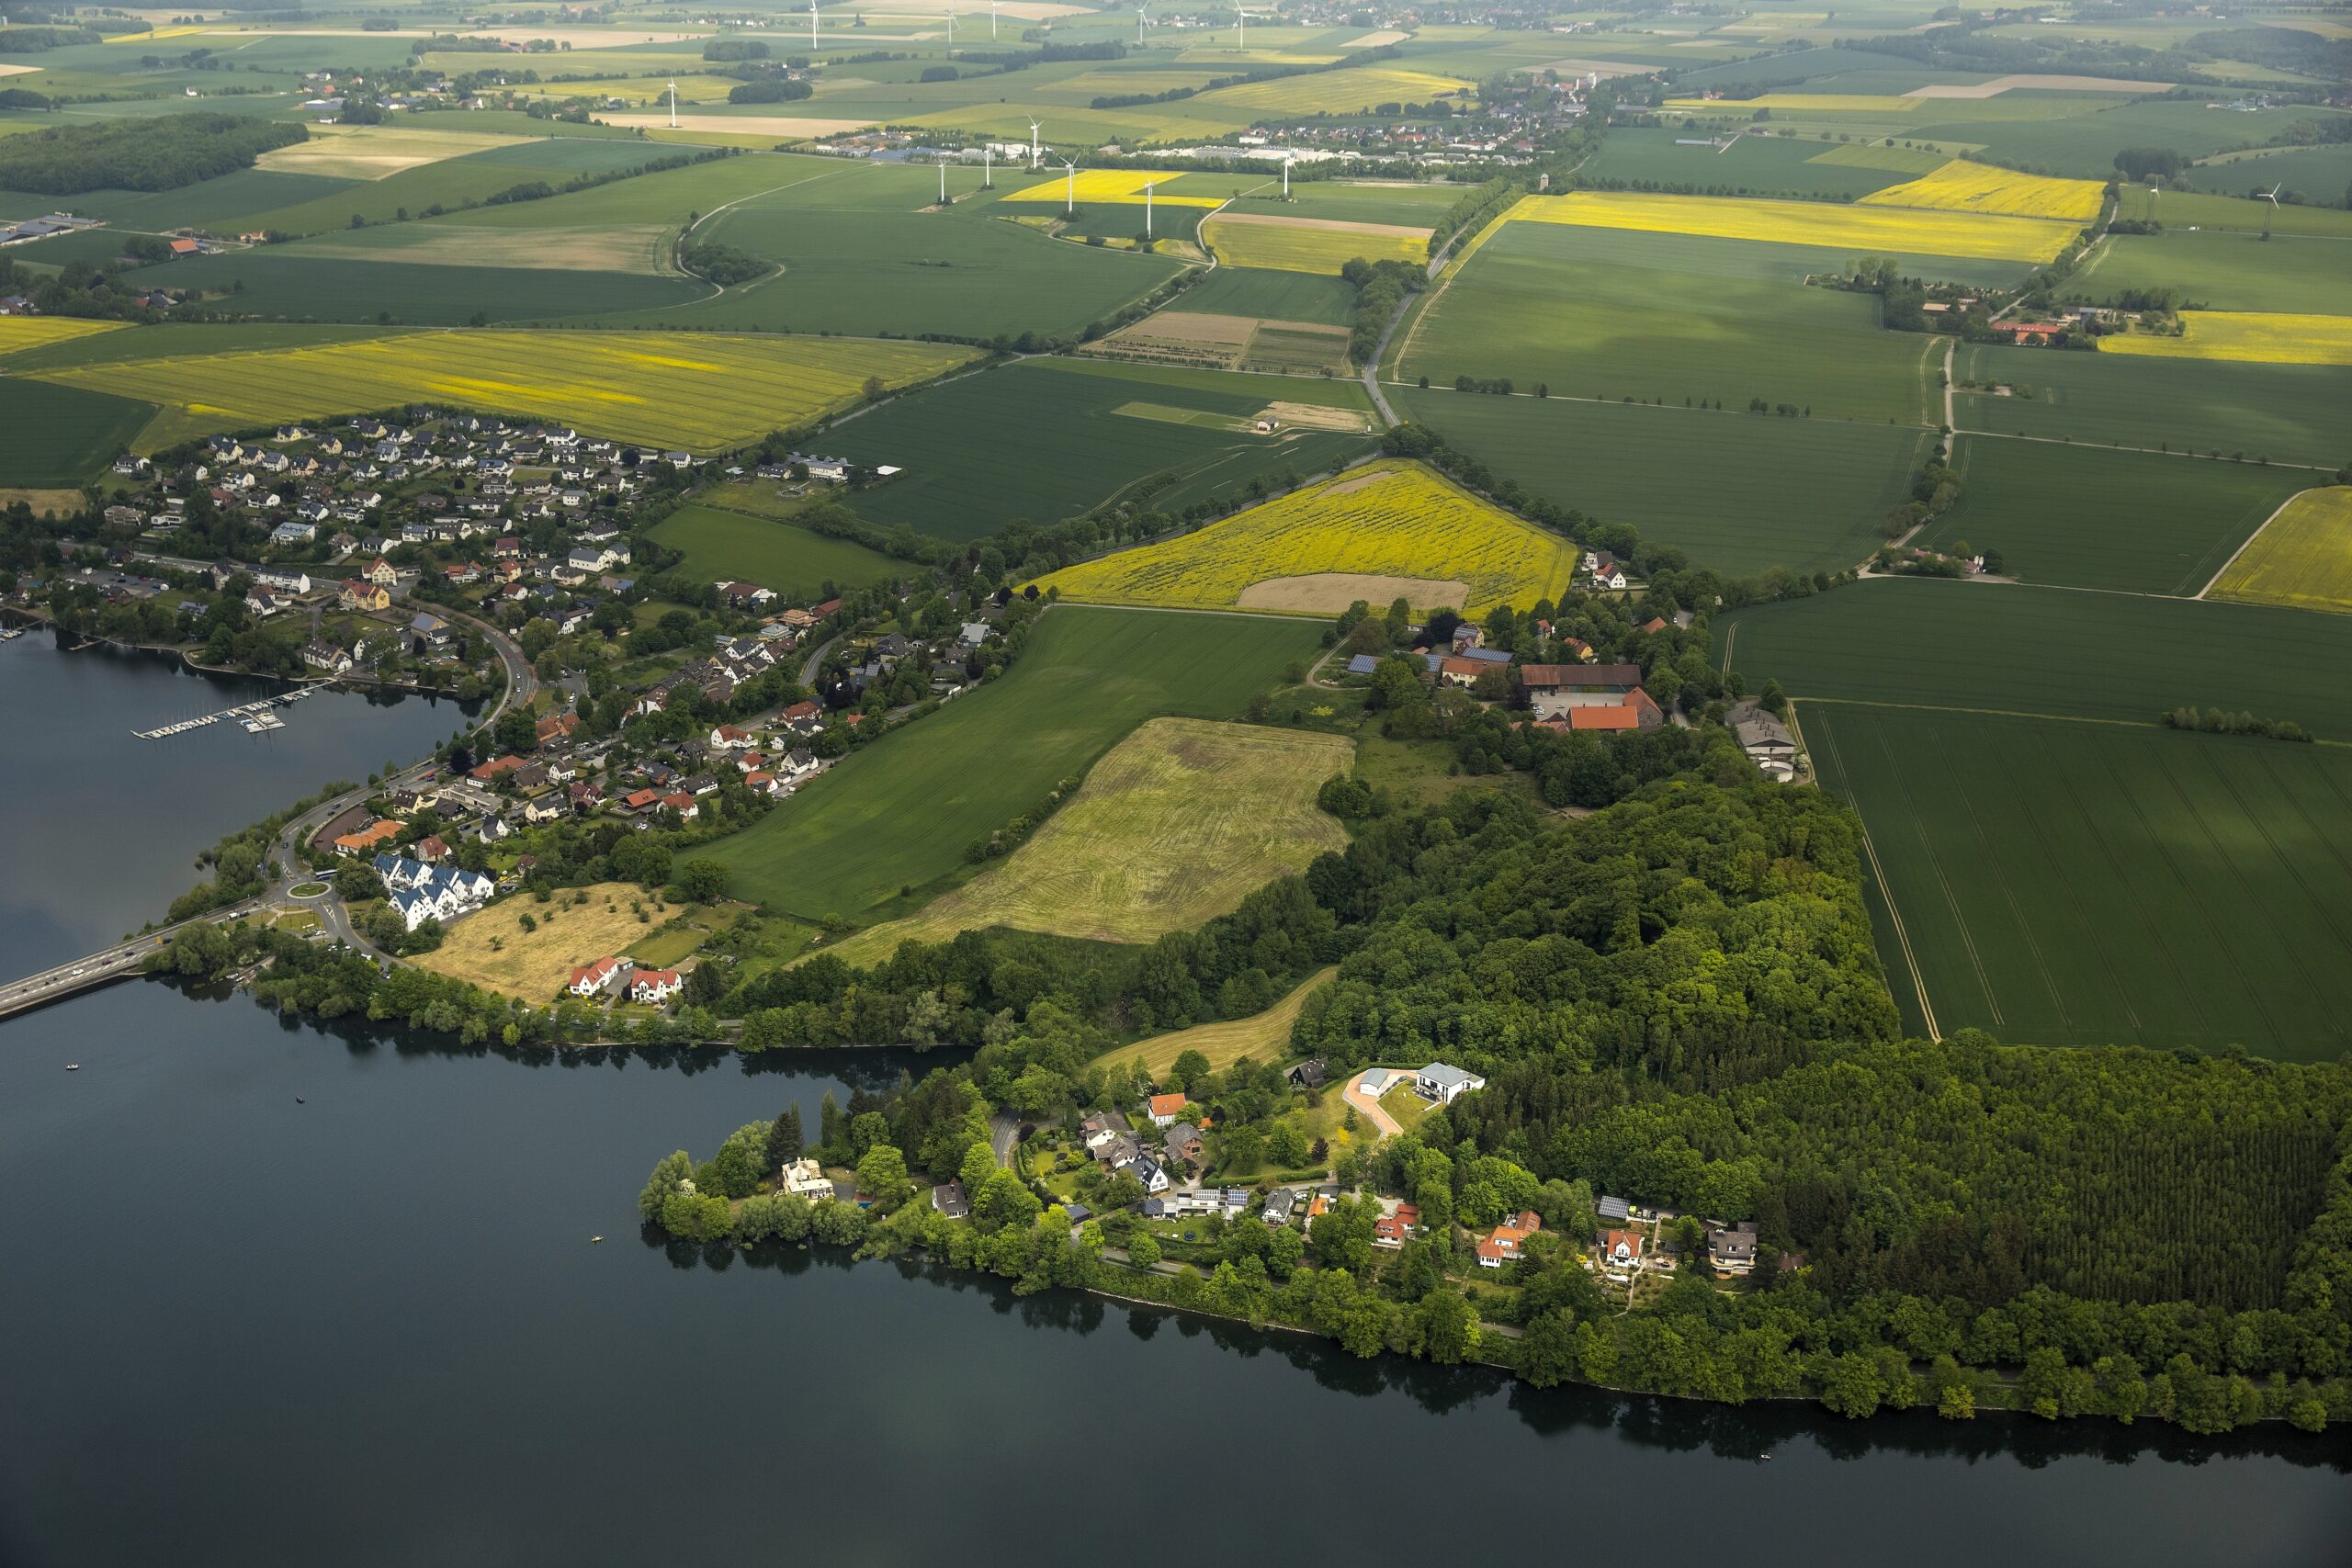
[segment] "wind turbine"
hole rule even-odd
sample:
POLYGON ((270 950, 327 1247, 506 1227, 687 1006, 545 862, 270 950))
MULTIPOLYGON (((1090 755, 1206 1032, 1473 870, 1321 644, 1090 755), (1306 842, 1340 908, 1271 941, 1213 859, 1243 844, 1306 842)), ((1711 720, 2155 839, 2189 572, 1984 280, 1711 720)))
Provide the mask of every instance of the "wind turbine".
POLYGON ((2261 239, 2267 241, 2272 237, 2272 228, 2278 204, 2277 196, 2283 187, 2282 184, 2275 185, 2271 192, 2263 193, 2263 197, 2269 205, 2266 212, 2261 239))
POLYGON ((952 51, 954 43, 955 19, 955 11, 951 8, 945 12, 948 47, 952 51))
POLYGON ((676 96, 674 78, 668 83, 669 103, 669 128, 677 129, 676 96))
POLYGON ((1030 151, 1030 166, 1033 173, 1039 167, 1040 156, 1040 149, 1038 138, 1040 128, 1040 122, 1031 121, 1030 126, 1032 136, 1030 151))
POLYGON ((1290 179, 1292 164, 1295 160, 1295 154, 1286 149, 1283 164, 1283 197, 1285 201, 1290 200, 1290 179))
POLYGON ((1066 217, 1074 215, 1074 179, 1075 166, 1074 162, 1065 159, 1067 182, 1066 186, 1066 217))
POLYGON ((938 164, 940 179, 939 205, 944 208, 947 203, 947 196, 945 175, 947 166, 946 160, 943 156, 938 164))
POLYGON ((993 142, 984 142, 984 189, 992 189, 992 159, 993 142))
POLYGON ((1146 235, 1148 243, 1153 236, 1153 195, 1155 186, 1154 182, 1147 181, 1145 191, 1147 198, 1147 223, 1146 235))
POLYGON ((812 51, 819 47, 819 21, 818 0, 810 0, 809 14, 811 31, 811 45, 812 51))
POLYGON ((1246 28, 1247 14, 1246 10, 1237 6, 1238 30, 1238 49, 1246 51, 1246 28))
POLYGON ((1145 29, 1148 27, 1148 5, 1139 5, 1137 12, 1137 39, 1139 48, 1144 40, 1145 29))
POLYGON ((990 18, 990 38, 992 42, 997 41, 998 32, 998 7, 999 0, 990 0, 989 13, 990 18))

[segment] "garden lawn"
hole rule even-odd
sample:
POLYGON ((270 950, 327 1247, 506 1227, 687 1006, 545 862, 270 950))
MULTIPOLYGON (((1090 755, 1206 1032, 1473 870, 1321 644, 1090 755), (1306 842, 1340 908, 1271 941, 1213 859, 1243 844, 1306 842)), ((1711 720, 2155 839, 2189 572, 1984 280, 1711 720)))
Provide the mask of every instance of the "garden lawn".
POLYGON ((1564 596, 1574 581, 1575 546, 1471 494, 1423 465, 1388 459, 1354 469, 1191 533, 1065 568, 1040 580, 1039 587, 1079 601, 1189 607, 1238 607, 1319 615, 1335 614, 1358 598, 1378 604, 1404 595, 1424 610, 1448 604, 1478 618, 1499 603, 1526 606, 1564 596))
POLYGON ((1507 398, 1404 388, 1391 391, 1392 403, 1495 472, 1564 507, 1574 506, 1600 520, 1634 525, 1646 540, 1680 547, 1693 563, 1730 577, 1747 577, 1774 566, 1803 573, 1843 570, 1866 558, 1883 542, 1885 515, 1908 499, 1911 479, 1927 454, 1929 434, 1917 428, 1804 420, 1562 399, 1507 398))
POLYGON ((1962 442, 1959 459, 1964 485, 1959 502, 1914 539, 1921 547, 1949 550, 1964 542, 1973 550, 1998 549, 2005 573, 2035 582, 2189 596, 2197 594, 2245 539, 2312 478, 2305 470, 1981 437, 1962 442))
POLYGON ((851 540, 826 536, 789 523, 733 511, 715 502, 727 493, 721 491, 719 497, 682 506, 653 529, 655 541, 683 552, 685 558, 677 570, 696 581, 739 580, 766 587, 792 601, 814 601, 830 595, 820 591, 830 582, 834 592, 887 581, 910 568, 851 540))
POLYGON ((1756 690, 1773 678, 1790 694, 1900 706, 2005 711, 2151 725, 2165 710, 2189 705, 2296 721, 2323 739, 2352 740, 2352 689, 2340 676, 2352 666, 2352 618, 2250 605, 1916 579, 1873 580, 1802 600, 1736 611, 1714 621, 1718 653, 1756 690))
POLYGON ((1165 715, 1229 719, 1291 663, 1312 660, 1319 629, 1308 623, 1222 615, 1190 615, 1063 605, 1046 612, 1012 671, 915 723, 849 755, 757 824, 704 851, 736 868, 735 892, 797 915, 874 918, 903 888, 929 889, 968 869, 965 850, 1044 802, 1060 780, 1080 775, 1139 722, 1165 715))
POLYGON ((2352 612, 2352 487, 2335 486, 2307 491, 2291 501, 2229 565, 2208 592, 2208 597, 2328 611, 2352 612))
POLYGON ((1859 807, 1869 836, 1881 950, 1895 992, 1917 1021, 1922 988, 1938 1033, 1975 1026, 2017 1043, 2221 1047, 2236 1043, 2262 1055, 2301 1060, 2334 1058, 2352 1042, 2352 753, 2338 748, 2047 719, 1899 711, 1804 700, 1797 717, 1824 785, 1859 807))
POLYGON ((1158 1082, 1185 1051, 1197 1051, 1206 1059, 1212 1071, 1222 1072, 1245 1056, 1261 1065, 1290 1057, 1292 1028, 1309 994, 1336 976, 1337 965, 1317 971, 1267 1010, 1249 1017, 1200 1025, 1152 1037, 1131 1048, 1112 1053, 1101 1060, 1108 1072, 1139 1066, 1158 1082))
POLYGON ((1003 927, 1101 942, 1144 942, 1232 911, 1249 893, 1279 877, 1298 873, 1318 853, 1345 847, 1345 830, 1315 805, 1321 784, 1348 771, 1351 747, 1340 737, 1168 716, 1142 725, 1092 766, 1082 785, 1023 845, 911 917, 871 927, 835 949, 846 962, 866 965, 884 960, 905 940, 942 943, 962 931, 1003 927))

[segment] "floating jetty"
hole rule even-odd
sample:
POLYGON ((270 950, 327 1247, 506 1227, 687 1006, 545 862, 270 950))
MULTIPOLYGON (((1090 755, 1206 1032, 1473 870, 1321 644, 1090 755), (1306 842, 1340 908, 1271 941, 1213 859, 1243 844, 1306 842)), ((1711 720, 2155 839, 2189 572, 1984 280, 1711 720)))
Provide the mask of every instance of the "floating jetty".
POLYGON ((160 739, 232 721, 239 723, 249 734, 260 734, 286 728, 283 719, 271 710, 288 706, 311 694, 313 687, 304 686, 283 694, 152 729, 132 731, 137 739, 160 739))

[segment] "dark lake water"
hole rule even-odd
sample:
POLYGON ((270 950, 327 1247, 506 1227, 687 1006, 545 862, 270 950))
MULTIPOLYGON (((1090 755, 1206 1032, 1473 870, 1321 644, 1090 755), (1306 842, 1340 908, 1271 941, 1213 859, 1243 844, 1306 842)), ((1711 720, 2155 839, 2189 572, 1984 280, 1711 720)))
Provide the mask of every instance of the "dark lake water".
MULTIPOLYGON (((1489 1376, 1342 1357, 1319 1345, 1063 1295, 1019 1301, 994 1283, 797 1250, 715 1263, 641 1238, 632 1199, 653 1158, 683 1142, 705 1152, 743 1122, 923 1064, 910 1054, 813 1054, 752 1063, 713 1053, 531 1057, 283 1021, 240 996, 205 1001, 139 980, 0 1025, 0 1565, 651 1564, 718 1559, 853 1564, 1033 1562, 1102 1535, 1120 1551, 1195 1550, 1242 1562, 1423 1562, 1534 1544, 1632 1562, 2343 1564, 2352 1524, 2352 1444, 2279 1432, 2197 1446, 2165 1429, 1903 1417, 1851 1425, 1802 1405, 1744 1410, 1513 1387, 1489 1376)), ((198 844, 261 812, 272 784, 232 746, 130 740, 184 678, 139 667, 103 694, 137 713, 44 718, 22 701, 63 658, 24 640, 0 649, 0 694, 12 719, 89 733, 83 762, 126 770, 174 743, 187 748, 142 802, 127 784, 85 793, 14 745, 0 759, 13 809, 0 823, 13 952, 60 894, 20 900, 20 867, 67 864, 82 834, 198 844), (227 821, 180 821, 228 804, 227 821)), ((347 757, 303 752, 279 793, 408 753, 361 726, 347 757)), ((149 911, 123 888, 100 939, 149 911)))

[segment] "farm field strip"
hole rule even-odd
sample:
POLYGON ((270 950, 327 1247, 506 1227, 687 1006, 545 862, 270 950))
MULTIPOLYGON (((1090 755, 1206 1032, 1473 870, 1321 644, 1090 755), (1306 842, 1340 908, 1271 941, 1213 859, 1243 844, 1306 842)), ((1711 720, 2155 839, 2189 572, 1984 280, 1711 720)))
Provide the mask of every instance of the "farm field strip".
POLYGON ((1858 197, 1860 204, 2088 222, 2097 218, 2104 199, 2104 186, 2098 182, 2033 175, 1963 160, 1953 160, 1914 180, 1858 197))
POLYGON ((127 324, 122 322, 43 316, 0 315, 0 358, 59 343, 119 330, 127 324))
POLYGON ((1345 847, 1346 831, 1315 804, 1320 784, 1348 769, 1352 747, 1343 737, 1165 716, 1143 724, 1093 764, 1080 789, 1023 845, 911 917, 871 927, 832 949, 844 962, 866 965, 888 957, 901 941, 944 942, 962 931, 1004 927, 1100 942, 1142 943, 1228 912, 1264 883, 1304 870, 1317 853, 1345 847))
POLYGON ((902 387, 977 358, 975 350, 943 344, 643 333, 563 333, 480 331, 412 333, 315 347, 111 363, 42 372, 43 379, 157 402, 233 427, 357 412, 419 400, 563 421, 593 433, 699 452, 714 451, 855 401, 867 377, 902 387))
POLYGON ((1804 698, 1803 722, 1825 785, 1855 803, 1862 817, 1939 1030, 1982 1026, 2016 1043, 2206 1046, 2235 1041, 2262 1055, 2305 1060, 2334 1055, 2352 1035, 2352 756, 2337 749, 2048 719, 1881 710, 1804 698))
POLYGON ((1430 230, 1398 226, 1283 219, 1251 214, 1217 216, 1204 223, 1202 241, 1227 265, 1338 276, 1350 259, 1395 260, 1415 265, 1426 261, 1430 230))
MULTIPOLYGON (((1180 177, 1177 173, 1128 170, 1084 170, 1052 177, 1010 192, 999 199, 1006 203, 1063 203, 1073 198, 1080 204, 1109 203, 1141 206, 1145 204, 1147 185, 1166 185, 1180 177)), ((1216 208, 1223 198, 1195 194, 1163 193, 1154 190, 1151 199, 1155 205, 1216 208)))
POLYGON ((2221 570, 2204 591, 2205 598, 2344 613, 2352 612, 2352 485, 2309 489, 2288 501, 2221 570))
POLYGON ((1315 625, 1281 618, 1136 612, 1064 604, 1046 611, 1020 660, 1003 676, 959 697, 920 725, 859 749, 757 824, 706 851, 736 866, 739 895, 810 918, 897 916, 901 888, 935 889, 969 870, 966 849, 1045 801, 1060 780, 1080 775, 1141 722, 1163 716, 1229 719, 1291 663, 1311 660, 1318 647, 1315 625))
POLYGON ((1539 598, 1561 599, 1574 582, 1576 547, 1480 500, 1420 465, 1389 459, 1367 465, 1185 535, 1068 567, 1040 580, 1038 586, 1078 601, 1188 608, 1241 608, 1307 614, 1334 614, 1357 598, 1381 603, 1403 594, 1425 609, 1449 604, 1477 616, 1498 604, 1531 604, 1539 598))
POLYGON ((2180 313, 2183 330, 2178 337, 2135 333, 2101 337, 2100 351, 2136 356, 2228 360, 2276 364, 2352 366, 2352 316, 2271 312, 2232 312, 2190 310, 2180 313))
POLYGON ((2052 261, 2075 239, 2078 225, 2031 218, 1831 204, 1634 193, 1572 192, 1564 195, 1523 197, 1505 216, 1512 222, 1541 222, 1813 245, 1853 250, 2041 262, 2052 261))

